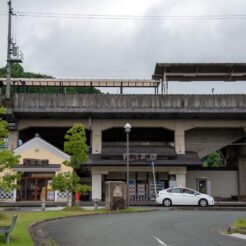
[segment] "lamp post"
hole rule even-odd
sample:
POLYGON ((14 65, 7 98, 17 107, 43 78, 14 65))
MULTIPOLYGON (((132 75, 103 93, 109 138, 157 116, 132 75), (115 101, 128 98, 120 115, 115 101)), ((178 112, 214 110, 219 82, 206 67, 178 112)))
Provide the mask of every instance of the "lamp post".
POLYGON ((127 162, 126 167, 127 180, 126 185, 126 206, 128 209, 129 205, 129 134, 131 130, 132 126, 128 123, 127 122, 124 126, 124 127, 126 134, 126 158, 127 162))

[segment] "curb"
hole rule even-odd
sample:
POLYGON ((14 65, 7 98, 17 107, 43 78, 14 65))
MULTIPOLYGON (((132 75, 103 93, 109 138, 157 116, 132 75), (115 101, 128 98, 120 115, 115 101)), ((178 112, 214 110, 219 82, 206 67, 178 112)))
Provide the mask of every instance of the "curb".
POLYGON ((178 212, 178 210, 183 211, 195 211, 193 210, 198 211, 246 211, 246 207, 170 207, 167 209, 171 210, 175 210, 173 211, 177 210, 178 212))
POLYGON ((228 233, 232 234, 233 233, 238 233, 246 235, 246 228, 242 227, 239 227, 229 226, 228 231, 227 229, 228 233))
POLYGON ((242 240, 246 240, 246 235, 245 233, 241 233, 237 230, 238 231, 231 231, 232 226, 231 228, 231 226, 227 226, 227 227, 220 228, 218 231, 218 233, 219 233, 224 236, 231 237, 242 240), (240 236, 242 235, 243 237, 240 236))
POLYGON ((158 209, 161 210, 179 211, 246 211, 246 207, 200 207, 196 206, 192 207, 192 206, 187 207, 179 206, 171 207, 167 207, 159 206, 158 209))

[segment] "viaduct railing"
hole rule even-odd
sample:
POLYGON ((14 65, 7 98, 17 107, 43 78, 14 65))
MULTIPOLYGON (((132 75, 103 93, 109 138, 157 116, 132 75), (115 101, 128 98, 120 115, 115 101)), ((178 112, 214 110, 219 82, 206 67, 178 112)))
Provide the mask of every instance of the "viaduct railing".
POLYGON ((99 95, 79 94, 73 95, 51 94, 15 94, 13 97, 13 111, 41 111, 46 110, 57 111, 82 111, 86 110, 91 111, 129 111, 147 111, 151 110, 156 111, 168 110, 193 111, 208 111, 210 112, 214 110, 237 111, 241 112, 246 110, 246 95, 99 95))

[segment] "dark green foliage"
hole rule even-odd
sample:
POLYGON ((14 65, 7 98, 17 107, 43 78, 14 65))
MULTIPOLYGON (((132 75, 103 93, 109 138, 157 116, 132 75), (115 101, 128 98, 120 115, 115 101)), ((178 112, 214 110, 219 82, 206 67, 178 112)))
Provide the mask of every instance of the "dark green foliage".
MULTIPOLYGON (((5 149, 0 149, 0 189, 1 189, 5 191, 9 191, 15 188, 17 188, 16 181, 17 180, 19 179, 20 175, 18 175, 11 170, 13 168, 19 163, 19 156, 15 156, 13 152, 5 149)), ((3 145, 5 139, 8 137, 7 122, 0 117, 0 145, 3 145)), ((5 114, 6 110, 4 108, 0 107, 0 115, 1 115, 5 114)))
POLYGON ((214 152, 210 154, 209 155, 202 159, 203 165, 205 167, 223 167, 224 165, 224 163, 220 153, 218 152, 214 152))
POLYGON ((64 90, 66 93, 67 94, 79 94, 77 93, 82 94, 101 94, 103 93, 99 90, 93 87, 92 88, 88 87, 67 87, 69 88, 65 88, 64 90))
POLYGON ((3 120, 1 116, 5 114, 6 113, 6 109, 2 107, 0 107, 0 146, 3 146, 4 144, 4 139, 7 138, 8 134, 8 130, 7 129, 8 125, 7 121, 3 120))
POLYGON ((52 183, 52 187, 54 190, 58 190, 62 192, 66 192, 67 191, 70 193, 80 192, 83 193, 87 192, 91 190, 91 187, 87 185, 84 185, 80 184, 80 179, 77 174, 73 173, 60 173, 54 177, 52 183))
MULTIPOLYGON (((28 72, 24 72, 24 71, 23 67, 19 64, 13 64, 11 67, 11 77, 16 78, 54 78, 51 76, 47 75, 28 72)), ((7 71, 6 67, 0 69, 0 76, 1 78, 5 78, 7 75, 7 71)))
MULTIPOLYGON (((28 88, 23 86, 19 87, 15 86, 17 87, 12 87, 12 92, 19 93, 27 93, 25 92, 32 93, 37 93, 48 94, 61 93, 61 88, 59 87, 43 86, 42 87, 38 86, 34 87, 34 86, 28 88)), ((29 72, 25 72, 23 68, 20 64, 13 64, 11 68, 11 77, 16 78, 43 78, 41 79, 55 78, 53 77, 48 75, 36 73, 29 72)), ((101 94, 101 91, 93 87, 92 88, 88 87, 67 87, 63 88, 63 93, 68 94, 84 94, 88 93, 89 94, 101 94)), ((0 68, 0 78, 5 78, 7 75, 7 71, 5 66, 4 68, 0 68)), ((4 93, 4 89, 3 87, 3 91, 4 93)))
POLYGON ((71 157, 70 161, 68 161, 64 162, 64 164, 73 168, 74 169, 80 168, 80 164, 88 159, 88 147, 86 143, 86 134, 85 129, 83 125, 78 123, 73 125, 73 127, 68 130, 65 136, 66 143, 65 141, 64 146, 64 151, 70 155, 71 157))
POLYGON ((86 134, 85 129, 83 125, 78 123, 73 125, 73 127, 68 130, 65 136, 64 151, 70 155, 70 160, 64 162, 65 165, 71 167, 74 171, 56 175, 53 179, 52 183, 53 189, 58 190, 62 192, 68 192, 73 194, 73 200, 74 198, 74 194, 77 192, 85 193, 91 190, 91 187, 80 183, 80 179, 76 173, 75 170, 79 168, 82 163, 88 159, 88 147, 86 143, 86 134))

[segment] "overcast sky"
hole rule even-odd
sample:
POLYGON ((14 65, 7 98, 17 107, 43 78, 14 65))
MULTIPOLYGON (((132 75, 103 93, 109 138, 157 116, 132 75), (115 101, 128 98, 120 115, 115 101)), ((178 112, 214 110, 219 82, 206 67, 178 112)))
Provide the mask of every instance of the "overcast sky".
MULTIPOLYGON (((99 18, 95 19, 75 18, 45 18, 25 16, 18 16, 13 18, 14 34, 18 44, 24 54, 24 70, 29 71, 49 74, 59 78, 112 78, 135 79, 150 79, 153 73, 156 62, 246 62, 246 18, 221 19, 173 18, 159 19, 147 18, 105 19, 99 18)), ((122 1, 116 0, 92 0, 88 1, 74 0, 12 0, 14 11, 27 12, 39 12, 56 14, 107 15, 163 16, 246 15, 246 0, 241 0, 126 0, 122 1)), ((236 83, 171 83, 169 93, 211 93, 211 89, 215 88, 214 93, 246 93, 246 82, 236 83)), ((7 0, 0 0, 0 67, 6 64, 7 29, 7 0)))

